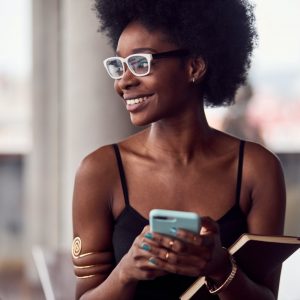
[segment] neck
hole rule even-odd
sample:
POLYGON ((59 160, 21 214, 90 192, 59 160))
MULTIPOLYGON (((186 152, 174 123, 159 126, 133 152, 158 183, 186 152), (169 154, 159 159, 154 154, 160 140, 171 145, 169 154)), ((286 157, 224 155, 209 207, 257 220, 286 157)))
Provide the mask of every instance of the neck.
POLYGON ((182 117, 177 117, 173 119, 163 120, 152 124, 151 126, 145 142, 145 146, 152 151, 164 152, 170 154, 168 155, 185 157, 185 160, 189 160, 195 152, 201 149, 203 150, 205 145, 207 145, 212 135, 213 130, 209 126, 206 119, 203 106, 195 112, 194 110, 191 114, 186 114, 182 117))

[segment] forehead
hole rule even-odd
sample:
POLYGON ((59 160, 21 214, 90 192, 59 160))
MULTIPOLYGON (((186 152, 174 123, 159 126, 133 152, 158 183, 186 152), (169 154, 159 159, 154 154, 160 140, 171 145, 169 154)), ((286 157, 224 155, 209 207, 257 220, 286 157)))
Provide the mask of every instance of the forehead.
POLYGON ((167 35, 160 30, 151 30, 151 31, 144 26, 138 22, 132 22, 125 28, 120 36, 117 47, 117 51, 121 56, 125 56, 136 52, 136 49, 149 49, 155 52, 165 51, 172 49, 177 46, 171 42, 167 35))

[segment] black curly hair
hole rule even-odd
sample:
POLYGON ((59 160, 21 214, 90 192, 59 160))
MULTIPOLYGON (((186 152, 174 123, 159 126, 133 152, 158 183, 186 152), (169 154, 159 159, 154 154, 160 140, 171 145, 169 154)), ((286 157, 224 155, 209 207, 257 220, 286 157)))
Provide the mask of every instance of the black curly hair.
POLYGON ((245 82, 250 65, 252 52, 257 40, 257 36, 253 11, 253 4, 246 0, 95 0, 94 7, 101 24, 100 31, 106 33, 112 46, 116 48, 120 36, 125 27, 132 21, 140 21, 149 31, 160 29, 178 46, 187 49, 194 55, 200 56, 207 62, 207 71, 202 86, 205 104, 209 106, 219 106, 233 104, 236 89, 245 82))

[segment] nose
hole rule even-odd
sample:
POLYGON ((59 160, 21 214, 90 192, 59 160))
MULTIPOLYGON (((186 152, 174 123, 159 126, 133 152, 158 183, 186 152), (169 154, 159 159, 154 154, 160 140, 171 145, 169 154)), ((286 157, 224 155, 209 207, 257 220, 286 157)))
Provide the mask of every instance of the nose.
POLYGON ((115 81, 115 83, 121 90, 125 90, 138 85, 140 81, 138 77, 133 74, 129 69, 127 65, 125 63, 125 67, 123 75, 124 76, 120 79, 115 81))

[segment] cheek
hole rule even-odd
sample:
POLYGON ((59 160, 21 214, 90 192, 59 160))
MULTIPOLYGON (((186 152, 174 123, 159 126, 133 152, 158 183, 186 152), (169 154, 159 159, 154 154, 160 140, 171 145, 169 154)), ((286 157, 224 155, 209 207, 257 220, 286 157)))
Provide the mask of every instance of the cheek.
POLYGON ((189 83, 186 77, 182 74, 176 74, 175 72, 173 76, 160 77, 159 82, 158 81, 159 90, 165 94, 166 96, 168 95, 172 97, 180 97, 188 92, 187 90, 189 86, 189 83))
POLYGON ((164 82, 166 86, 170 87, 171 90, 180 90, 183 86, 187 86, 189 82, 188 75, 185 69, 181 66, 174 66, 173 68, 165 69, 163 73, 159 78, 160 82, 164 82))

